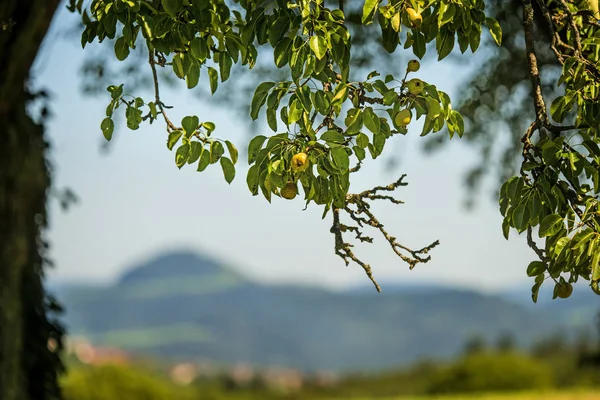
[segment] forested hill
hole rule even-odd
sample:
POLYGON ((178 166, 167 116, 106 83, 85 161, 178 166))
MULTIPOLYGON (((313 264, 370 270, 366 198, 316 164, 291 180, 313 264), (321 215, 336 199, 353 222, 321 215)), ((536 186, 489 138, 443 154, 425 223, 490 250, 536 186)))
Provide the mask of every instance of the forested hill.
POLYGON ((593 298, 565 300, 534 306, 516 300, 516 295, 485 295, 473 291, 445 288, 421 287, 416 290, 388 290, 386 295, 364 290, 355 290, 339 293, 316 288, 261 285, 251 281, 211 258, 186 252, 168 254, 132 268, 114 285, 107 287, 62 286, 57 292, 67 311, 64 319, 72 335, 86 335, 94 344, 116 346, 140 352, 182 359, 208 359, 225 363, 242 361, 262 365, 287 365, 309 370, 322 369, 343 370, 381 368, 408 363, 422 356, 441 357, 456 354, 473 334, 480 334, 493 341, 504 333, 514 333, 521 345, 528 345, 532 340, 559 330, 564 325, 580 321, 592 329, 593 317, 600 307, 600 302, 593 298))

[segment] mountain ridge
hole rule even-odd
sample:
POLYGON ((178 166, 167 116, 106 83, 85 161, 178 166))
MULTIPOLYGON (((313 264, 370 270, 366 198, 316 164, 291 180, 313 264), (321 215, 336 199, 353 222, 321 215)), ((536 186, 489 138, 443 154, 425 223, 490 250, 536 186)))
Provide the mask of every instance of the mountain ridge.
POLYGON ((59 290, 58 297, 66 307, 65 322, 72 334, 88 336, 95 344, 117 346, 134 351, 180 359, 209 359, 225 363, 244 361, 259 365, 280 364, 308 370, 321 369, 345 370, 370 368, 377 369, 411 362, 421 357, 448 357, 460 351, 466 340, 475 335, 482 335, 492 340, 507 332, 518 333, 516 342, 526 347, 542 335, 576 326, 589 326, 589 320, 597 310, 588 302, 573 302, 573 309, 567 299, 558 307, 533 308, 499 295, 482 293, 468 289, 421 285, 404 292, 399 286, 379 295, 370 289, 334 291, 323 288, 287 285, 267 285, 255 282, 209 256, 186 251, 164 253, 130 268, 112 285, 97 288, 68 286, 59 290), (577 319, 570 314, 576 311, 577 319))

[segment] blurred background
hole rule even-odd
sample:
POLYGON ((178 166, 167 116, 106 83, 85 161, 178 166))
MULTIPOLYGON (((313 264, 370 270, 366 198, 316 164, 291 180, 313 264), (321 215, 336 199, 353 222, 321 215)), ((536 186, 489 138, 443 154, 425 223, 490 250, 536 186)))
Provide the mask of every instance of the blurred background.
MULTIPOLYGON (((383 241, 355 248, 371 265, 383 291, 378 295, 359 266, 346 266, 335 254, 329 219, 321 220, 322 209, 276 198, 271 203, 250 195, 245 182, 245 154, 241 155, 235 180, 228 186, 217 166, 200 173, 189 167, 179 170, 166 146, 166 131, 160 122, 130 132, 122 120, 108 146, 99 128, 109 96, 105 86, 125 82, 125 91, 148 98, 150 73, 142 53, 133 55, 121 66, 110 62, 112 46, 95 44, 81 51, 77 18, 64 8, 57 15, 33 70, 34 85, 49 91, 51 117, 48 122, 55 196, 50 204, 50 228, 47 235, 55 267, 47 274, 47 285, 64 306, 63 321, 67 329, 67 373, 63 379, 67 399, 301 398, 427 396, 451 393, 509 393, 505 397, 542 398, 600 399, 593 388, 600 384, 600 303, 585 284, 577 285, 572 298, 552 301, 551 290, 543 291, 537 304, 532 303, 526 267, 534 258, 524 239, 512 231, 508 241, 503 238, 496 197, 500 181, 515 172, 518 139, 531 117, 524 71, 520 71, 523 53, 515 2, 490 2, 490 12, 502 22, 506 47, 497 50, 487 35, 478 54, 455 54, 440 63, 430 50, 416 76, 448 93, 467 118, 467 135, 450 141, 445 131, 420 139, 420 121, 413 122, 406 136, 395 138, 384 152, 384 162, 367 162, 351 183, 353 192, 391 182, 406 173, 409 185, 397 191, 405 205, 378 204, 376 210, 386 227, 406 246, 418 248, 440 239, 430 262, 410 271, 383 241)), ((229 138, 242 150, 253 135, 269 131, 264 119, 249 123, 249 97, 258 83, 282 73, 259 65, 256 72, 246 73, 240 65, 212 98, 204 75, 198 89, 190 90, 165 78, 161 98, 172 107, 174 120, 193 113, 217 123, 217 136, 229 138)), ((412 54, 385 55, 365 30, 355 32, 360 41, 355 74, 376 69, 381 73, 402 73, 412 54)), ((555 67, 548 61, 545 70, 551 77, 555 67)))

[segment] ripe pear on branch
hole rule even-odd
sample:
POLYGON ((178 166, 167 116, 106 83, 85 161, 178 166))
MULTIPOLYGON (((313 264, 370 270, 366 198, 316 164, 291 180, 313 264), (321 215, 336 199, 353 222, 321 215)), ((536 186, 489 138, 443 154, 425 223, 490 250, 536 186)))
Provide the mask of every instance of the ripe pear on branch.
POLYGON ((406 11, 408 18, 411 23, 413 27, 417 28, 420 27, 423 19, 420 13, 417 12, 417 11, 412 8, 408 7, 405 11, 406 11))
POLYGON ((412 72, 417 72, 420 68, 420 62, 417 60, 411 60, 408 62, 407 69, 407 73, 412 72))
POLYGON ((297 173, 303 171, 307 169, 309 165, 308 155, 303 152, 295 154, 292 158, 291 163, 291 165, 292 171, 297 173))
POLYGON ((600 14, 599 1, 597 0, 587 0, 589 7, 593 14, 596 19, 600 19, 600 14))
POLYGON ((406 86, 408 89, 409 93, 416 95, 420 94, 424 89, 425 85, 425 83, 421 80, 417 78, 414 78, 406 82, 406 86))
POLYGON ((404 126, 408 125, 411 121, 412 117, 412 112, 408 109, 405 109, 401 110, 395 115, 394 120, 395 124, 399 126, 404 126))

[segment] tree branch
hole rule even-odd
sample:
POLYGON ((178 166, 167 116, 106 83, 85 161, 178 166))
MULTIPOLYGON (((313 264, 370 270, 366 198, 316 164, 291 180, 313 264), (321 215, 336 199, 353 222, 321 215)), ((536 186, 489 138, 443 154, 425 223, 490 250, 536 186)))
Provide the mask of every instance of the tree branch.
POLYGON ((389 195, 379 194, 379 192, 389 192, 408 184, 403 181, 406 175, 402 175, 398 180, 386 186, 377 186, 372 189, 356 194, 347 194, 346 199, 346 207, 333 209, 333 224, 330 231, 335 235, 335 251, 344 261, 347 266, 351 260, 362 267, 379 292, 380 288, 373 276, 370 266, 358 258, 351 249, 352 245, 344 240, 343 236, 344 232, 354 232, 358 241, 372 243, 374 238, 364 235, 362 230, 366 225, 377 229, 389 244, 396 255, 409 265, 411 271, 417 264, 429 262, 431 258, 428 253, 439 244, 438 240, 423 248, 414 250, 398 242, 396 237, 392 236, 370 209, 369 201, 378 200, 387 200, 394 204, 403 204, 403 202, 389 195), (340 222, 340 214, 342 210, 356 223, 356 227, 345 225, 340 222))
POLYGON ((153 51, 149 48, 149 63, 151 67, 152 71, 154 85, 155 97, 155 101, 167 125, 167 130, 170 131, 178 129, 170 120, 166 114, 164 109, 164 105, 160 99, 159 90, 159 85, 158 76, 156 68, 156 60, 154 59, 154 55, 153 51))

